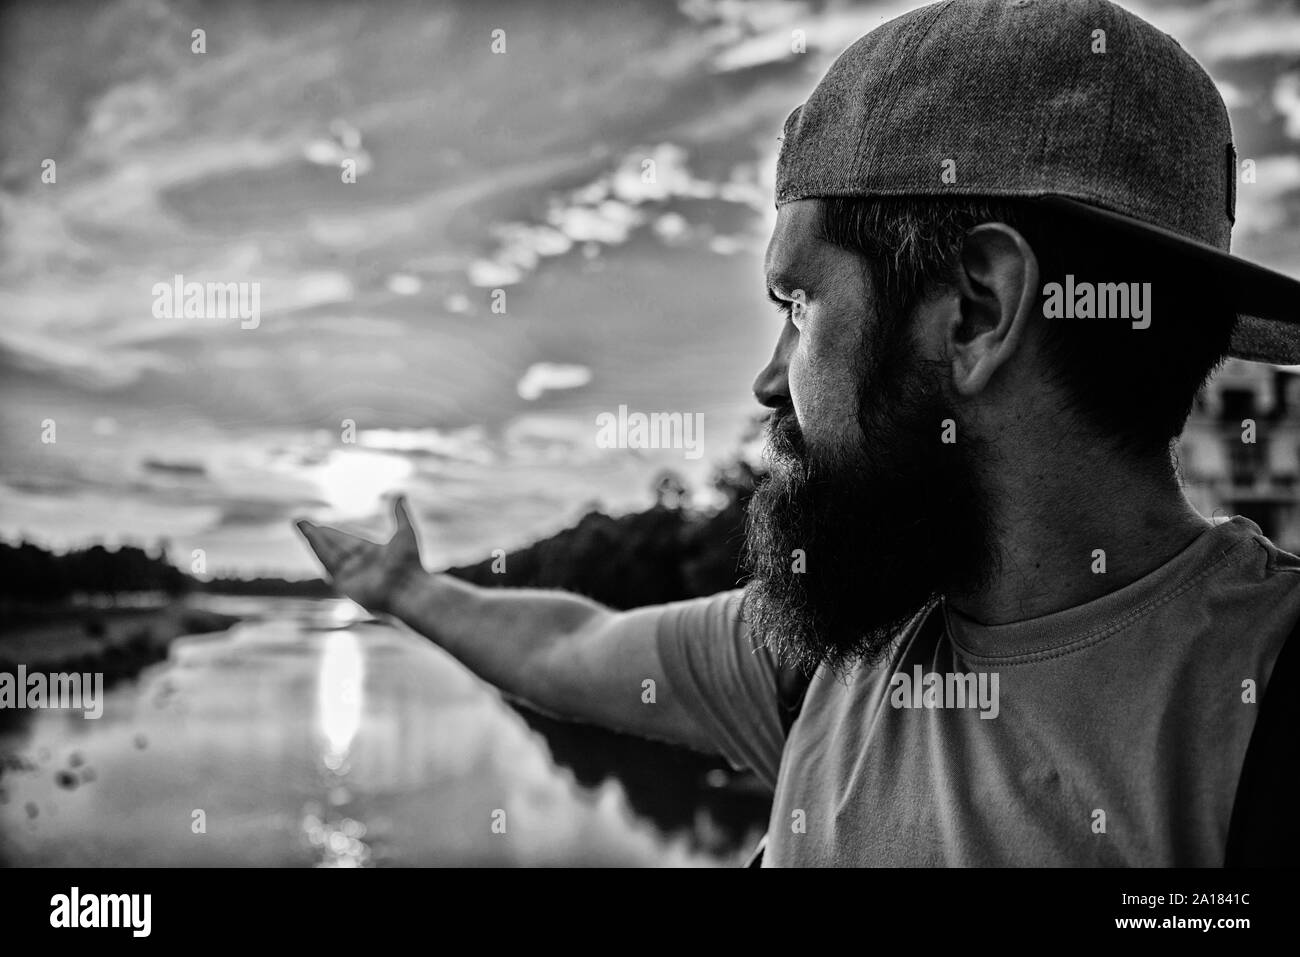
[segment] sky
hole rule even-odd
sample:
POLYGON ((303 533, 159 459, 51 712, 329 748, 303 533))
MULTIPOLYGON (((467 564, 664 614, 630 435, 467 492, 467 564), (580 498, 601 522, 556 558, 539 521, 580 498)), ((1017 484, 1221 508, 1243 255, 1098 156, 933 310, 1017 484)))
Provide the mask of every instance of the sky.
MULTIPOLYGON (((0 538, 54 547, 166 541, 181 567, 201 548, 208 573, 315 575, 318 569, 289 523, 301 516, 384 535, 388 494, 406 492, 421 528, 427 566, 473 561, 561 530, 594 505, 616 514, 650 505, 652 477, 666 467, 683 474, 706 505, 711 471, 735 457, 758 407, 750 390, 781 328, 762 287, 761 256, 774 219, 772 184, 780 125, 845 45, 916 3, 654 2, 238 3, 113 0, 93 3, 11 4, 0 15, 0 538), (599 447, 596 418, 620 410, 703 415, 702 453, 599 447), (155 284, 257 282, 260 310, 254 322, 159 312, 155 284), (343 182, 342 161, 355 162, 355 182, 343 182), (204 30, 204 53, 193 52, 193 30, 204 30), (794 30, 806 37, 806 52, 792 52, 794 30)), ((1209 69, 1230 108, 1239 156, 1256 160, 1257 183, 1240 185, 1233 251, 1300 277, 1300 5, 1262 0, 1125 4, 1175 37, 1209 69)))

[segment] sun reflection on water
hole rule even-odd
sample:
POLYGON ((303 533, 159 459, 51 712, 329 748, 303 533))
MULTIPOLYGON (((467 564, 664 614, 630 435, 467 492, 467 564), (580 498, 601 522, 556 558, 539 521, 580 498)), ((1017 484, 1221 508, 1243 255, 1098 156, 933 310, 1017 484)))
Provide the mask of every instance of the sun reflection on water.
POLYGON ((328 792, 326 802, 311 802, 305 807, 301 824, 308 841, 320 856, 318 867, 360 867, 370 863, 370 849, 362 839, 366 833, 366 824, 342 813, 352 799, 345 782, 350 770, 349 756, 363 715, 365 664, 360 642, 353 631, 336 631, 324 636, 317 686, 318 725, 323 741, 321 756, 325 771, 321 779, 328 792))
POLYGON ((360 724, 363 704, 364 660, 358 639, 352 631, 339 631, 325 636, 318 679, 318 706, 319 728, 325 739, 324 763, 333 770, 337 770, 346 758, 360 724))

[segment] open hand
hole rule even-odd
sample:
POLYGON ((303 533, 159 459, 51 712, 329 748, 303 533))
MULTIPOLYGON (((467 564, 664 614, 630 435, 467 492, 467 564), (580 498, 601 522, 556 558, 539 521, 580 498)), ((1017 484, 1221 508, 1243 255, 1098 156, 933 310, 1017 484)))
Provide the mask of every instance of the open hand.
POLYGON ((301 520, 295 524, 314 552, 336 589, 368 610, 376 613, 389 612, 398 589, 413 576, 423 573, 416 532, 409 515, 404 496, 394 499, 393 509, 396 522, 396 532, 386 544, 379 544, 335 528, 301 520))

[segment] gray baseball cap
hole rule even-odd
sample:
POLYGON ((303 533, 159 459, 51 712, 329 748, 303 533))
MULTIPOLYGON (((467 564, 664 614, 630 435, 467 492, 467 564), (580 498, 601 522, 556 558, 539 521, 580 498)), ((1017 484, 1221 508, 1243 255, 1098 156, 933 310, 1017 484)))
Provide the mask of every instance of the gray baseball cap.
POLYGON ((1101 222, 1186 258, 1190 275, 1221 290, 1239 313, 1229 354, 1245 359, 1286 364, 1300 363, 1300 281, 1229 254, 1236 199, 1237 161, 1228 114, 1220 93, 1204 69, 1173 38, 1108 0, 949 0, 909 12, 871 31, 839 56, 812 93, 785 121, 778 162, 776 204, 827 196, 978 196, 1034 199, 1101 222))

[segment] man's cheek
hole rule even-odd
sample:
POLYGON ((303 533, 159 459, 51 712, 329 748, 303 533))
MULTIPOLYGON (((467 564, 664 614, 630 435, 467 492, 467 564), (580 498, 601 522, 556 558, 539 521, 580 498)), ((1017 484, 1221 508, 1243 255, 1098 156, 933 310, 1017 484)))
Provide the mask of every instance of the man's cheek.
POLYGON ((790 354, 786 372, 790 398, 799 426, 806 432, 810 421, 810 417, 814 412, 815 383, 802 344, 790 354))
POLYGON ((856 422, 856 386, 851 377, 831 364, 832 357, 815 357, 802 348, 791 357, 787 373, 792 403, 805 439, 810 447, 836 445, 849 425, 856 422))

